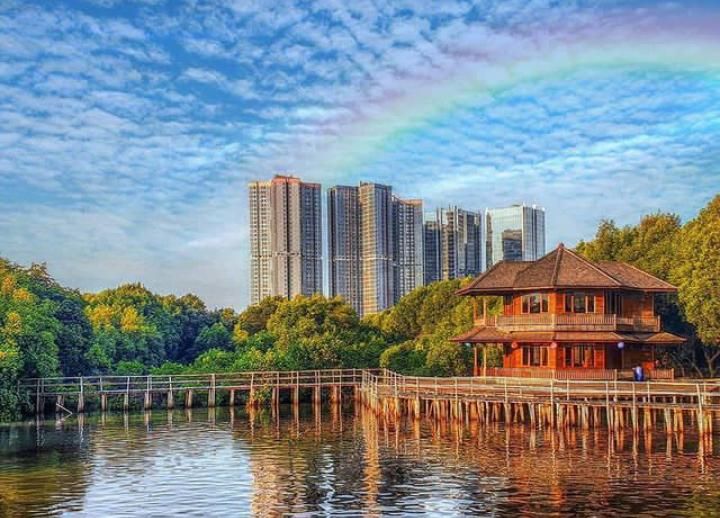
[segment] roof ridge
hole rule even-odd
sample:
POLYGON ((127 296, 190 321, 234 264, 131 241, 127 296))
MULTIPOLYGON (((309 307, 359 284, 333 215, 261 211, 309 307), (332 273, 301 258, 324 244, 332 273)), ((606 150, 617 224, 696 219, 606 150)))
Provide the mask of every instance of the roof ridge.
POLYGON ((646 276, 651 277, 658 280, 663 283, 667 284, 667 285, 677 289, 678 288, 671 283, 635 266, 625 261, 607 261, 609 262, 613 262, 617 264, 622 264, 631 268, 645 275, 646 276))
POLYGON ((607 272, 594 262, 582 256, 571 250, 568 250, 571 254, 573 256, 589 266, 614 282, 619 286, 624 286, 624 284, 615 277, 607 272))
POLYGON ((564 245, 561 244, 557 249, 556 259, 550 284, 552 286, 557 286, 557 279, 559 272, 561 257, 562 254, 565 249, 564 245))

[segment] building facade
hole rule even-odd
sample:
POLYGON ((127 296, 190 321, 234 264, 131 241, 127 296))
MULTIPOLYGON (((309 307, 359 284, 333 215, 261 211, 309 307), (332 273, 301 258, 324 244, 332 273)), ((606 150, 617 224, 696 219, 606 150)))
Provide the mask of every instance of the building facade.
POLYGON ((272 294, 271 279, 272 264, 270 210, 270 199, 271 181, 254 181, 249 184, 250 233, 251 269, 250 295, 251 305, 256 303, 272 294))
POLYGON ((487 209, 485 217, 485 228, 486 268, 490 268, 499 261, 534 261, 545 255, 545 210, 536 206, 514 205, 506 208, 487 209))
POLYGON ((362 310, 362 306, 360 254, 360 212, 358 188, 353 186, 338 186, 328 189, 327 207, 328 217, 329 271, 329 288, 331 296, 343 296, 359 315, 362 310))
MULTIPOLYGON (((650 378, 672 377, 672 371, 661 371, 655 363, 655 348, 684 343, 683 338, 662 330, 660 318, 655 312, 655 295, 676 292, 674 286, 634 267, 623 263, 606 261, 592 262, 560 245, 557 249, 536 261, 500 262, 457 293, 472 297, 503 297, 503 307, 500 315, 488 315, 485 310, 478 314, 476 303, 475 328, 451 340, 476 347, 497 344, 503 348, 503 367, 484 371, 486 375, 548 377, 590 379, 616 379, 629 376, 632 367, 641 366, 650 378)), ((476 353, 475 374, 479 373, 476 353)))
POLYGON ((467 211, 456 207, 436 210, 435 221, 427 221, 424 226, 425 283, 471 276, 477 276, 482 270, 482 215, 478 212, 467 211))
POLYGON ((279 296, 290 298, 298 294, 309 295, 322 292, 322 214, 319 184, 303 182, 292 176, 277 175, 268 182, 251 182, 249 190, 250 196, 251 270, 251 303, 256 303, 266 296, 279 296))
POLYGON ((335 186, 328 190, 328 208, 330 295, 343 297, 362 316, 382 311, 392 306, 397 300, 423 283, 423 247, 422 202, 418 200, 403 200, 393 195, 391 186, 373 183, 362 183, 358 186, 335 186))
POLYGON ((384 310, 393 305, 395 299, 394 294, 394 246, 392 240, 393 234, 392 211, 392 187, 385 185, 370 183, 361 183, 358 189, 360 216, 360 234, 361 288, 362 299, 361 308, 361 315, 373 314, 384 310))
POLYGON ((394 284, 394 303, 416 288, 424 284, 423 235, 423 210, 422 201, 417 199, 411 200, 403 200, 393 196, 393 222, 394 268, 395 275, 394 284))

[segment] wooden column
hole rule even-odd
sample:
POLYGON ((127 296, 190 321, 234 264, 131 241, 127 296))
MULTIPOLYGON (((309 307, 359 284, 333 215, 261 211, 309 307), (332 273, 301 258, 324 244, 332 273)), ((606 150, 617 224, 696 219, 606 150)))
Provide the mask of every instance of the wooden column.
POLYGON ((208 393, 208 408, 214 408, 216 403, 216 378, 214 373, 210 375, 210 387, 208 393))
POLYGON ((478 376, 478 355, 477 344, 472 344, 473 348, 473 376, 478 376))
POLYGON ((84 411, 84 384, 82 376, 80 379, 80 389, 78 397, 77 409, 77 413, 83 413, 84 411))

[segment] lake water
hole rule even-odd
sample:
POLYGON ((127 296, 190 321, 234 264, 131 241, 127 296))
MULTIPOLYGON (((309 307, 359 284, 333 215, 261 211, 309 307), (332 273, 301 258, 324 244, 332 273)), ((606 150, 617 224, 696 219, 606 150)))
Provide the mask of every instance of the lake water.
POLYGON ((605 431, 536 432, 523 425, 459 426, 408 422, 399 427, 386 426, 374 416, 351 407, 340 413, 325 407, 320 415, 305 407, 296 414, 284 407, 277 419, 268 411, 249 416, 244 410, 220 408, 90 416, 0 426, 0 516, 57 515, 82 516, 193 516, 380 515, 606 516, 624 514, 635 516, 720 516, 720 437, 700 443, 689 434, 667 438, 663 433, 633 438, 632 434, 612 438, 605 431))

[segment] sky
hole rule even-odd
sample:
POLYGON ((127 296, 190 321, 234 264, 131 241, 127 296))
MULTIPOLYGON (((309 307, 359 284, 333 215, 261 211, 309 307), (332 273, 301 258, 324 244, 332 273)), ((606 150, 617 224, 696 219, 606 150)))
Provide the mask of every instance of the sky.
POLYGON ((58 282, 90 292, 129 282, 141 282, 157 293, 198 293, 210 307, 244 307, 249 300, 248 182, 285 171, 327 187, 369 181, 391 184, 398 196, 423 198, 426 210, 453 204, 473 211, 522 202, 546 207, 547 248, 592 237, 601 218, 631 225, 650 212, 669 211, 691 219, 720 189, 720 2, 493 0, 444 2, 343 0, 312 2, 236 0, 53 1, 1 0, 0 5, 0 255, 23 265, 44 261, 58 282))

